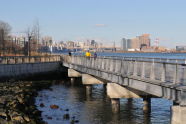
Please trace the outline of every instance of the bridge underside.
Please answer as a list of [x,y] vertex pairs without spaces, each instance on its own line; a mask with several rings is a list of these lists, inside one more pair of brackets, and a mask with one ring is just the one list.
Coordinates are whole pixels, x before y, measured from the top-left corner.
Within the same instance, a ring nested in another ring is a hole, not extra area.
[[[80,65],[71,64],[67,63],[63,63],[64,66],[73,69],[82,75],[78,75],[83,78],[83,75],[87,74],[93,77],[100,79],[104,82],[107,82],[107,95],[111,98],[112,108],[113,112],[117,112],[120,110],[118,109],[120,105],[119,98],[138,98],[142,97],[143,99],[144,104],[143,108],[144,112],[150,112],[151,105],[151,101],[150,98],[153,97],[159,97],[168,99],[174,101],[174,103],[172,107],[171,108],[171,115],[172,115],[171,119],[171,123],[174,124],[181,124],[186,121],[186,117],[185,119],[186,113],[186,106],[185,108],[186,102],[186,90],[183,89],[186,87],[180,84],[164,83],[147,79],[145,79],[141,80],[139,77],[131,76],[120,75],[116,73],[105,71],[100,69],[88,68],[84,66]],[[88,93],[91,88],[88,86],[88,87],[87,86],[88,91]]]

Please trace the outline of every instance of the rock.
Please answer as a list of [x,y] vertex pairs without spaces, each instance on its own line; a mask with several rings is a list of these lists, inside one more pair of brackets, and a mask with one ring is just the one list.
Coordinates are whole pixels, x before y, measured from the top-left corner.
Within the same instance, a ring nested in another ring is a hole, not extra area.
[[63,117],[63,119],[68,120],[69,120],[70,116],[69,114],[64,114]]
[[44,107],[46,106],[42,103],[41,102],[40,107]]
[[12,117],[12,120],[18,121],[22,122],[23,121],[23,117],[19,115]]
[[[39,84],[37,83],[39,82],[11,82],[13,83],[7,82],[2,82],[4,83],[0,83],[0,124],[28,124],[47,124],[43,122],[41,118],[41,111],[37,110],[37,109],[34,103],[34,97],[36,96],[39,89],[47,88],[51,85],[43,85],[43,83]],[[59,108],[59,106],[55,105],[52,107],[55,109]],[[46,106],[43,103],[39,105],[42,107],[43,105],[43,107]],[[50,116],[49,119],[52,119]]]
[[53,89],[51,88],[47,88],[51,91],[53,91]]
[[75,116],[73,116],[72,119],[75,119]]
[[17,98],[19,102],[19,103],[23,104],[24,102],[22,97],[20,96],[18,96]]
[[6,119],[7,117],[7,115],[5,111],[1,111],[0,114],[0,118]]
[[57,105],[50,105],[50,108],[53,109],[58,109],[60,107]]
[[7,122],[7,121],[1,118],[0,119],[0,124],[6,124]]
[[75,123],[79,123],[79,120],[75,120]]
[[76,122],[73,120],[71,120],[70,124],[74,124]]
[[48,116],[50,117],[48,117],[46,118],[51,120],[52,118],[53,117]]
[[24,120],[28,122],[30,121],[29,117],[27,116],[23,116]]

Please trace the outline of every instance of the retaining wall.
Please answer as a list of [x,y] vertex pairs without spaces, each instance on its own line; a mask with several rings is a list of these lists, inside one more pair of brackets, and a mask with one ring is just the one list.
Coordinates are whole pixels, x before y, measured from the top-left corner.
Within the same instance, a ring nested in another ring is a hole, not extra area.
[[34,63],[12,64],[0,64],[0,80],[4,80],[13,79],[11,78],[15,79],[24,78],[35,75],[46,73],[61,71],[65,71],[61,66],[59,62],[46,62],[42,63]]

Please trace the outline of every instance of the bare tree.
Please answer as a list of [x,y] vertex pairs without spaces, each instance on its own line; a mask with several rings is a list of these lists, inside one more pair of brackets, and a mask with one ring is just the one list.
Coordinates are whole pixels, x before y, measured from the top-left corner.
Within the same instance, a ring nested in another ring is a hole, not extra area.
[[31,53],[32,52],[37,52],[38,50],[39,43],[40,39],[40,27],[39,22],[40,21],[36,20],[33,25],[32,28],[28,28],[26,31],[26,34],[28,39],[27,48],[29,57]]
[[3,21],[0,20],[0,54],[3,54],[1,53],[5,54],[5,46],[7,40],[8,42],[8,36],[11,30],[11,26],[7,23]]

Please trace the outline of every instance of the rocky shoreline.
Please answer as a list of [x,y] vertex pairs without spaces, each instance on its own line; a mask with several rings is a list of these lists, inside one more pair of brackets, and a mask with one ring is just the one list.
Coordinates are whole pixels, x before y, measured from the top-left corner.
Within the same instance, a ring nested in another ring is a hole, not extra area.
[[1,82],[0,85],[0,124],[45,124],[41,117],[41,111],[37,110],[35,103],[35,97],[37,96],[37,92],[45,88],[49,88],[51,86],[52,82],[53,81],[20,81],[16,82],[14,81],[11,81],[7,82]]

